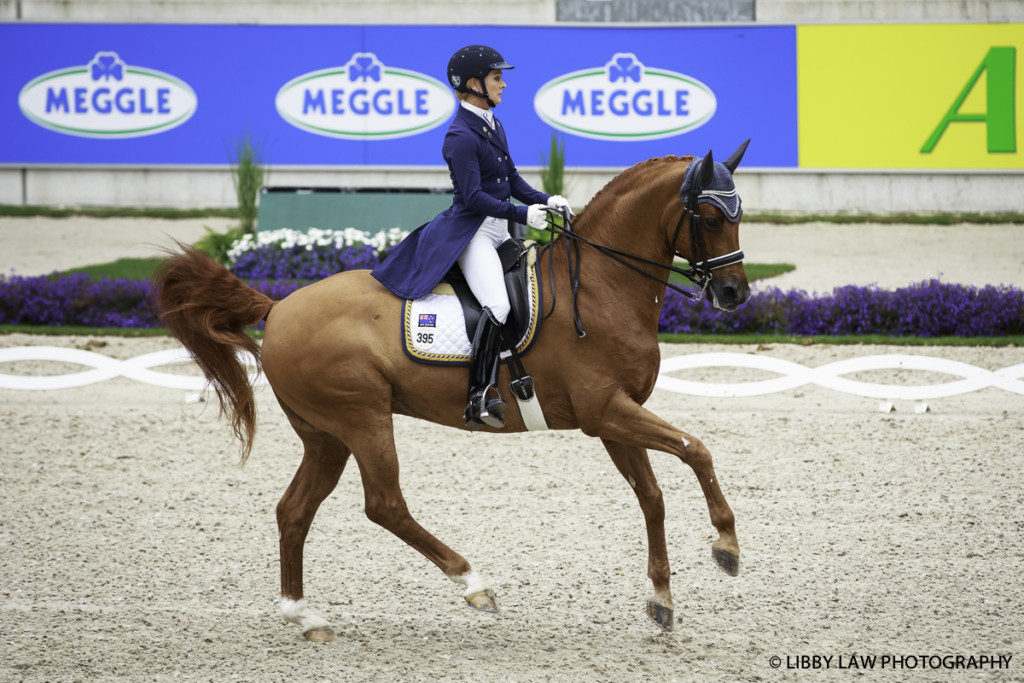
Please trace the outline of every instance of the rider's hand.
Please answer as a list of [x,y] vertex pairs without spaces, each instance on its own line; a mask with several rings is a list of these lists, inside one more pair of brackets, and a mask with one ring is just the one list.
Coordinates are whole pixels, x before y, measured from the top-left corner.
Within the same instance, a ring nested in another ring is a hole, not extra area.
[[546,215],[545,206],[541,204],[536,204],[528,206],[527,219],[527,224],[531,227],[537,229],[542,229],[546,228]]
[[548,198],[547,206],[557,210],[567,210],[570,215],[573,213],[570,205],[567,199],[560,195],[553,195]]

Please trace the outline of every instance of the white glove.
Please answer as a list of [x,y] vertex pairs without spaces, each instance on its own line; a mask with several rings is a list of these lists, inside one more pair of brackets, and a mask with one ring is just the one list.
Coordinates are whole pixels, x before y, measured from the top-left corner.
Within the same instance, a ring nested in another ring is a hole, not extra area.
[[543,229],[547,227],[545,205],[537,204],[528,206],[527,219],[528,226],[537,229]]
[[548,198],[547,206],[554,209],[559,210],[566,209],[571,217],[573,214],[571,207],[567,199],[560,195],[553,195]]

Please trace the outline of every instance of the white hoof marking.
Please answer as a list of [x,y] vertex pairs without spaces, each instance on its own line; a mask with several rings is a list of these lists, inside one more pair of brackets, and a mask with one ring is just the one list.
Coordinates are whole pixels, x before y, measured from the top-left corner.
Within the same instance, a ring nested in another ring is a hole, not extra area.
[[307,607],[304,598],[297,601],[287,598],[282,598],[281,603],[281,608],[284,619],[288,622],[298,625],[304,633],[312,629],[329,627],[329,623]]
[[452,581],[465,587],[464,596],[468,596],[488,589],[490,584],[479,574],[474,571],[469,572],[461,575],[449,576]]

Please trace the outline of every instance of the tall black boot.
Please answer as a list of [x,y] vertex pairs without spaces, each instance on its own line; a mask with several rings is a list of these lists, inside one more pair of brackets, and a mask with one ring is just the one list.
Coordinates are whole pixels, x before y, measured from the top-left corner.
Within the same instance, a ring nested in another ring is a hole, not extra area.
[[[496,388],[500,351],[501,325],[488,308],[484,307],[473,336],[471,358],[468,403],[464,416],[467,428],[471,430],[479,430],[486,426],[500,428],[504,426],[505,403],[498,394]],[[489,393],[494,395],[489,398]]]

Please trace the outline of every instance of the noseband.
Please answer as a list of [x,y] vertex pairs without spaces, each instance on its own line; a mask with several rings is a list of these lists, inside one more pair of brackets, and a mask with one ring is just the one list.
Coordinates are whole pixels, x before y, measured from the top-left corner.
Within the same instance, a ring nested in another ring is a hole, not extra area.
[[[578,337],[583,338],[585,334],[578,308],[578,295],[580,271],[580,243],[594,247],[600,253],[639,273],[643,276],[669,288],[697,303],[702,299],[713,277],[713,270],[741,262],[745,255],[741,249],[718,257],[708,258],[704,232],[704,221],[698,209],[698,199],[704,195],[721,194],[711,190],[689,195],[676,225],[671,244],[673,255],[686,259],[690,267],[683,269],[671,263],[667,265],[633,254],[593,242],[575,233],[571,226],[571,213],[566,209],[560,210],[548,209],[548,230],[555,236],[565,237],[568,270],[573,298],[573,318]],[[635,265],[630,260],[682,275],[695,285],[695,289],[685,289],[665,279],[660,278]],[[691,254],[690,259],[678,252],[675,247],[683,222],[688,214],[690,218],[689,223]],[[551,275],[552,308],[544,317],[550,317],[555,307],[555,286]],[[561,215],[565,228],[557,226],[553,220],[553,215]],[[553,248],[549,253],[549,273],[553,273]]]

